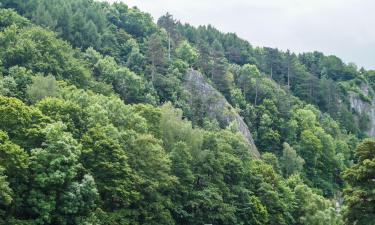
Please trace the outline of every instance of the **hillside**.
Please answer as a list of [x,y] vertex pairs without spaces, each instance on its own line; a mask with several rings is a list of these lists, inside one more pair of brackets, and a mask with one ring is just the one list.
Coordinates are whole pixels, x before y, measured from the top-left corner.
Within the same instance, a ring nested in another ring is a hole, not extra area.
[[[337,56],[327,56],[318,52],[298,54],[265,47],[256,47],[232,33],[222,33],[210,25],[197,27],[181,23],[168,14],[158,19],[157,25],[149,14],[121,3],[108,3],[89,0],[0,0],[0,224],[145,224],[149,225],[164,224],[334,225],[351,224],[359,219],[348,210],[339,213],[334,204],[343,191],[347,201],[348,187],[354,186],[350,168],[362,160],[355,152],[357,145],[365,138],[375,135],[375,73],[343,62]],[[367,222],[372,220],[363,215]]]

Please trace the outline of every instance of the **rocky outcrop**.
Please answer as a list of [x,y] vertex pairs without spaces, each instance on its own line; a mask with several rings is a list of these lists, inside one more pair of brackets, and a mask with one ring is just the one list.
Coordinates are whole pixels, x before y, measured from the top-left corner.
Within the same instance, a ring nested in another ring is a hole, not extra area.
[[[368,118],[369,122],[368,127],[367,134],[372,137],[375,137],[375,98],[371,98],[371,102],[365,101],[360,97],[360,95],[354,92],[349,92],[349,99],[351,107],[356,111],[358,115],[366,115]],[[361,88],[366,95],[368,96],[368,86],[366,86],[361,87]]]
[[227,126],[228,125],[233,122],[237,125],[237,127],[240,132],[245,138],[249,146],[250,151],[254,157],[259,158],[260,156],[248,127],[240,115],[236,111],[229,103],[224,96],[211,85],[206,81],[202,74],[197,71],[193,70],[189,70],[186,75],[185,80],[185,87],[196,101],[199,101],[200,105],[203,109],[206,115],[211,118],[215,118],[218,122]]

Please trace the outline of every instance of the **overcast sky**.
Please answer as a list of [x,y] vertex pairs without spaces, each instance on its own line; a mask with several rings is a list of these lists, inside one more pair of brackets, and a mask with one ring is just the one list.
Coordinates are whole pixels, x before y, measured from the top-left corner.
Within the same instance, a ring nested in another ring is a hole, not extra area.
[[368,69],[375,69],[375,0],[228,0],[224,1],[220,0],[122,0],[130,6],[136,6],[142,10],[151,13],[155,20],[167,12],[171,13],[174,17],[184,23],[189,23],[193,25],[204,25],[211,24],[220,30],[226,32],[234,32],[255,46],[261,46],[276,47],[284,50],[289,49],[295,52],[300,52],[316,50],[329,54],[335,54],[347,62],[353,62]]

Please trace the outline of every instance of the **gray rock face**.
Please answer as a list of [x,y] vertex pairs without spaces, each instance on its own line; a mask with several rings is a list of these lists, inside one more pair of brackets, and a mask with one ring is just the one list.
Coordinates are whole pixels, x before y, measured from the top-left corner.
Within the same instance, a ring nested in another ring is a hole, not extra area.
[[[366,133],[371,137],[375,137],[375,98],[373,98],[371,104],[368,102],[362,100],[358,94],[353,92],[349,92],[349,100],[352,108],[358,113],[363,115],[364,114],[368,116],[369,120],[369,129]],[[368,86],[363,86],[362,88],[364,92],[364,93],[368,94]]]
[[204,108],[205,113],[208,117],[217,119],[221,124],[228,125],[233,122],[237,125],[239,131],[245,138],[248,143],[251,152],[253,157],[260,158],[260,155],[254,143],[254,141],[248,127],[240,115],[236,111],[229,103],[222,94],[209,84],[199,72],[194,70],[189,70],[185,77],[185,87],[195,99],[199,99]]

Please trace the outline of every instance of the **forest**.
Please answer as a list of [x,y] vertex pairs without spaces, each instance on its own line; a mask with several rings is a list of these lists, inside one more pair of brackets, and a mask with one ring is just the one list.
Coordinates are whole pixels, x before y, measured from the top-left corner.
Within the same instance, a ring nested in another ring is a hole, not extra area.
[[[375,142],[370,133],[372,124],[369,115],[353,108],[353,97],[364,104],[372,104],[375,93],[375,71],[358,68],[354,63],[345,63],[336,56],[329,56],[317,51],[300,54],[267,47],[255,47],[235,34],[222,32],[210,25],[196,27],[182,23],[168,13],[156,20],[148,13],[122,3],[111,3],[88,0],[0,0],[0,225],[73,225],[77,224],[130,225],[201,225],[205,224],[222,225],[375,225]],[[203,79],[194,78],[195,86],[187,82],[187,77],[196,74]],[[246,136],[244,130],[252,134]]]

